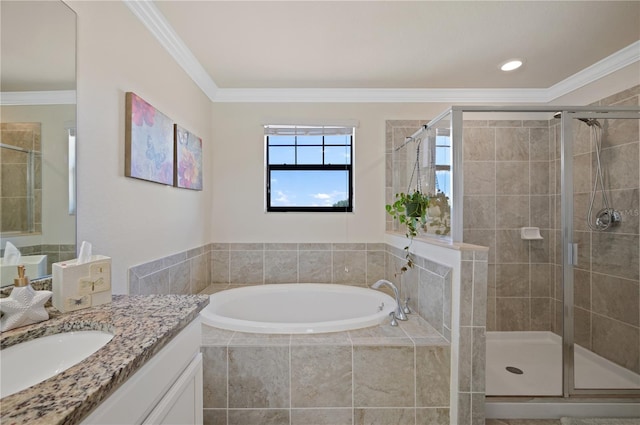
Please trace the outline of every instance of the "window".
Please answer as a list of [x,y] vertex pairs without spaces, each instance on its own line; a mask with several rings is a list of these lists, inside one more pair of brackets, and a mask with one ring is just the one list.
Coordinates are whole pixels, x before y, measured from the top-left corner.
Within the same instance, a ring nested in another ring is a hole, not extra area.
[[451,140],[448,130],[437,129],[435,143],[435,176],[436,182],[435,186],[437,190],[443,192],[450,198],[451,194]]
[[354,127],[308,126],[265,126],[266,154],[266,199],[267,211],[330,211],[349,212],[353,210],[353,179],[352,175]]

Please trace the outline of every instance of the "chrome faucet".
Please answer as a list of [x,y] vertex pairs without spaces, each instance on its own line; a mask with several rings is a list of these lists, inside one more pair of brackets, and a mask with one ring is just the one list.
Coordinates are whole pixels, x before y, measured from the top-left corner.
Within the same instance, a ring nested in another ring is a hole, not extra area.
[[393,290],[396,302],[396,308],[394,312],[394,317],[399,320],[404,321],[408,320],[404,310],[401,304],[399,292],[396,286],[391,282],[384,279],[380,279],[370,287],[374,289],[378,289],[382,286],[385,285],[389,287]]

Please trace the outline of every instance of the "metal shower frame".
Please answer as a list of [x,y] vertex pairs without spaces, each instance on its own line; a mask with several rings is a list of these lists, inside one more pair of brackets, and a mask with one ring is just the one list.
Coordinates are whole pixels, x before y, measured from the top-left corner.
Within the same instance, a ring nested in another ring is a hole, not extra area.
[[452,180],[451,211],[452,228],[451,239],[455,242],[463,242],[463,197],[464,192],[463,181],[463,116],[464,112],[493,113],[549,113],[550,117],[561,111],[561,156],[560,160],[561,174],[561,215],[563,286],[563,392],[562,397],[589,396],[640,396],[640,389],[576,389],[575,384],[574,368],[573,289],[573,245],[574,241],[573,228],[573,144],[565,142],[572,140],[574,119],[640,119],[640,106],[587,106],[583,107],[569,106],[547,106],[523,105],[521,106],[452,106],[423,126],[407,139],[413,140],[417,135],[434,127],[443,119],[450,118]]

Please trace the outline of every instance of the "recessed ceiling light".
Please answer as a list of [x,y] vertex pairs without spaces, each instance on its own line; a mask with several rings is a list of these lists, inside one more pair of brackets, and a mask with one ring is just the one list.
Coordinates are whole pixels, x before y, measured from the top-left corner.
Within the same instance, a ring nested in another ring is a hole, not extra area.
[[518,59],[513,59],[503,63],[499,68],[503,71],[512,71],[522,66],[523,62],[522,60]]

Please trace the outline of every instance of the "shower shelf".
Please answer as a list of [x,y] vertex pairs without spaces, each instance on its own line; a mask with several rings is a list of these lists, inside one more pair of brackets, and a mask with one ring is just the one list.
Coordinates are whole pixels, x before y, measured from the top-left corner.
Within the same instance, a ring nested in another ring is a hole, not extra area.
[[540,229],[537,227],[522,227],[521,230],[521,239],[526,240],[542,240],[543,238],[540,233]]

